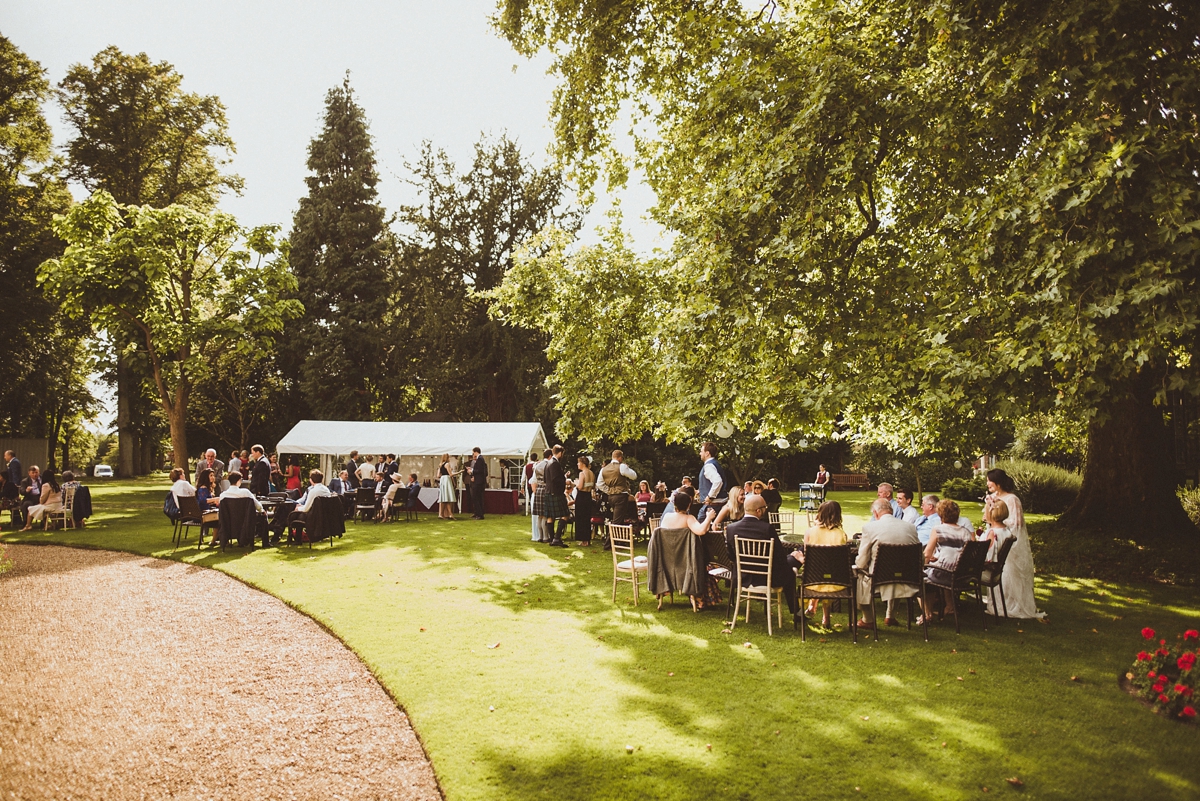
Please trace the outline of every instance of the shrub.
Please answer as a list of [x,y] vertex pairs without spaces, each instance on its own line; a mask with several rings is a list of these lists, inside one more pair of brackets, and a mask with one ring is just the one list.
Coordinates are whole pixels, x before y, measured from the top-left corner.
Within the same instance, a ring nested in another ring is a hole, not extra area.
[[[846,473],[865,473],[872,485],[886,481],[898,488],[911,489],[915,495],[919,483],[923,493],[937,492],[951,478],[969,478],[972,473],[969,456],[957,456],[951,453],[928,454],[918,457],[909,456],[875,444],[855,444],[852,460],[846,465]],[[953,466],[955,461],[960,462],[960,467]],[[900,463],[899,469],[894,467],[894,463]]]
[[[1155,711],[1183,721],[1192,722],[1196,715],[1194,696],[1196,681],[1194,668],[1197,660],[1196,646],[1200,643],[1200,632],[1189,630],[1179,637],[1175,646],[1168,648],[1166,639],[1159,639],[1156,647],[1154,640],[1156,633],[1152,628],[1143,628],[1142,635],[1147,642],[1146,647],[1154,651],[1143,650],[1138,653],[1132,666],[1125,676],[1140,697],[1152,706]],[[1188,650],[1189,644],[1193,650]]]
[[941,486],[941,497],[961,501],[967,501],[976,502],[987,493],[986,481],[982,476],[972,478],[953,478]]
[[1183,508],[1195,525],[1200,526],[1200,487],[1190,488],[1179,488],[1177,492]]
[[1082,483],[1082,477],[1078,474],[1053,466],[1025,460],[1012,460],[998,463],[997,467],[1006,471],[1016,484],[1016,494],[1020,497],[1025,511],[1046,514],[1056,514],[1065,511],[1077,497]]

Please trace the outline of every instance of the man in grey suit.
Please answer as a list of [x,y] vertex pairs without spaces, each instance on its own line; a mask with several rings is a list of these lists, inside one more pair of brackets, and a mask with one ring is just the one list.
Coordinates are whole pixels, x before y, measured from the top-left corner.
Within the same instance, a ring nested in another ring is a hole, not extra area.
[[[871,509],[873,519],[864,524],[855,567],[858,572],[858,598],[863,614],[858,625],[869,628],[874,626],[874,607],[871,592],[871,574],[879,544],[913,545],[920,543],[915,525],[894,516],[890,499],[879,497],[873,503]],[[887,585],[880,588],[880,594],[887,603],[885,624],[891,626],[897,625],[893,612],[893,606],[895,598],[907,598],[919,590],[901,585]]]

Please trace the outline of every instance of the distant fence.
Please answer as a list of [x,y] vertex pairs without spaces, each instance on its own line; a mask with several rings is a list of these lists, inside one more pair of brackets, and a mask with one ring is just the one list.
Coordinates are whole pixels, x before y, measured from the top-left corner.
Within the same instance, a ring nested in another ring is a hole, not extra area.
[[0,457],[6,451],[11,450],[15,453],[25,472],[30,466],[36,465],[44,469],[48,461],[49,451],[49,444],[46,438],[35,439],[0,438]]

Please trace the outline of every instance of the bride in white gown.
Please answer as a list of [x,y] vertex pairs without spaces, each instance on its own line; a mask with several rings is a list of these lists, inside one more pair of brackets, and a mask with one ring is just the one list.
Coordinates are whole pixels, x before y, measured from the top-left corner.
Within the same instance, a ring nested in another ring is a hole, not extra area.
[[1037,610],[1034,589],[1035,567],[1020,498],[1014,494],[1015,485],[1010,476],[1002,469],[994,469],[987,472],[987,486],[989,491],[987,507],[996,501],[1003,501],[1009,512],[1004,522],[1009,533],[1015,540],[1008,554],[1001,581],[1005,604],[1000,604],[998,596],[992,606],[992,593],[988,593],[989,613],[1002,614],[1006,606],[1009,617],[1018,618],[1043,618],[1046,614]]

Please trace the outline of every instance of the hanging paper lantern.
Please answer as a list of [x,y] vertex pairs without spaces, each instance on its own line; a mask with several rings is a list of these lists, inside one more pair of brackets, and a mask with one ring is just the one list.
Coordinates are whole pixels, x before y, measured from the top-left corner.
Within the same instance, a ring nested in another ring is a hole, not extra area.
[[891,466],[894,470],[898,470],[902,467],[902,463],[901,462],[897,460],[898,461],[893,461]]
[[787,450],[790,446],[790,442],[786,439],[781,437],[776,439],[773,444],[778,448],[782,450]]
[[959,460],[955,460],[954,465],[955,469],[961,469],[963,465],[963,463]]
[[730,438],[735,432],[733,425],[727,421],[722,421],[717,423],[713,430],[718,438]]

